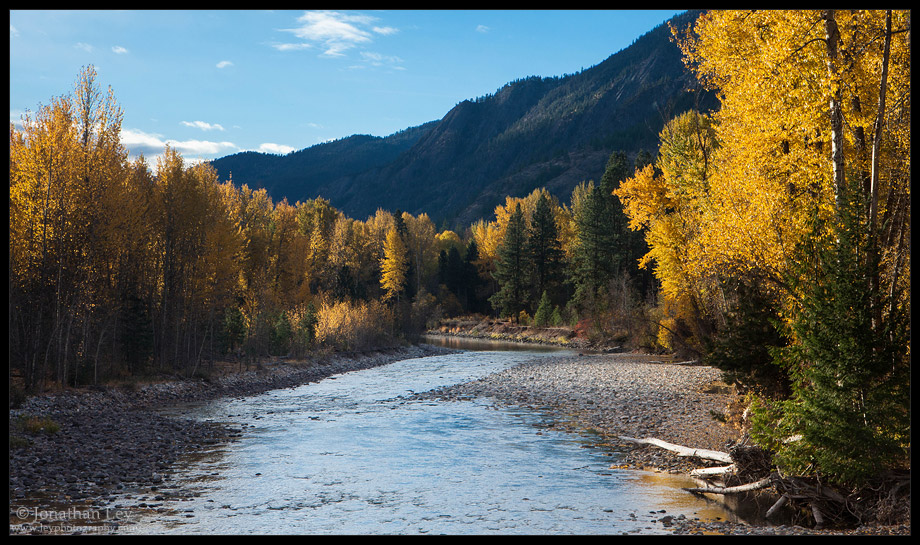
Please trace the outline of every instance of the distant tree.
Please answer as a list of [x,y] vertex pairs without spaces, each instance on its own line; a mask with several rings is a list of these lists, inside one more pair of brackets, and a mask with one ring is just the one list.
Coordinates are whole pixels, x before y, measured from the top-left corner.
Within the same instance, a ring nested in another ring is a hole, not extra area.
[[564,277],[565,257],[561,245],[552,205],[547,193],[541,193],[536,205],[532,218],[527,240],[527,253],[532,266],[532,273],[531,296],[535,306],[539,304],[538,297],[545,296],[549,293],[552,301],[558,304]]
[[389,300],[395,300],[398,304],[400,296],[405,289],[409,265],[407,252],[404,240],[395,226],[388,231],[384,248],[384,255],[381,262],[382,273],[381,286],[385,292],[385,298]]
[[511,315],[515,321],[520,312],[525,309],[529,292],[528,281],[528,258],[526,248],[526,226],[522,210],[518,203],[514,209],[507,226],[504,239],[500,247],[494,275],[499,285],[499,291],[490,298],[493,308],[498,309],[504,315]]
[[608,161],[607,168],[599,186],[589,188],[575,218],[577,239],[575,244],[572,268],[572,275],[575,286],[575,301],[588,306],[622,269],[625,258],[624,234],[626,230],[627,221],[619,202],[612,193],[627,174],[625,152],[614,152]]
[[542,295],[534,315],[534,324],[538,326],[544,326],[552,324],[552,320],[553,306],[545,290]]

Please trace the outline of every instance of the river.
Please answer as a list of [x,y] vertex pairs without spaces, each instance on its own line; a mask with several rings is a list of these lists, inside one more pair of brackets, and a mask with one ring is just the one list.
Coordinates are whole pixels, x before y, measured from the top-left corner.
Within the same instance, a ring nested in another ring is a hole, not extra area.
[[486,345],[462,353],[405,360],[378,367],[334,376],[315,383],[244,398],[227,399],[174,409],[174,415],[223,422],[242,430],[237,440],[185,461],[171,473],[166,489],[182,493],[139,495],[131,499],[150,509],[120,527],[118,533],[172,534],[669,534],[663,516],[731,520],[733,516],[718,506],[680,490],[690,483],[677,476],[609,468],[617,462],[616,453],[604,450],[590,437],[547,429],[547,416],[529,410],[500,408],[486,400],[442,401],[412,399],[412,394],[477,378],[525,361],[555,353],[530,347]]

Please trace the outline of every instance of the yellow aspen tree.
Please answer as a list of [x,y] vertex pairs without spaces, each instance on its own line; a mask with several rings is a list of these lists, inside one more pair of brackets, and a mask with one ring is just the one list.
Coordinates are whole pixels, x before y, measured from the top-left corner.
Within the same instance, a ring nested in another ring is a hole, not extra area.
[[[710,182],[711,206],[704,235],[707,258],[713,268],[731,267],[779,285],[788,268],[789,253],[808,230],[809,217],[830,218],[836,214],[841,178],[845,172],[870,177],[871,140],[879,143],[880,173],[877,188],[879,214],[900,215],[909,185],[902,165],[909,160],[909,141],[902,136],[909,133],[909,12],[895,11],[890,14],[892,30],[886,31],[886,12],[867,10],[729,10],[710,12],[700,17],[691,33],[678,40],[689,62],[705,84],[718,91],[722,106],[714,116],[720,148],[713,158],[715,166]],[[879,137],[871,137],[882,118],[887,129]],[[885,43],[890,53],[885,63]]]
[[715,320],[719,310],[719,274],[700,260],[699,239],[706,226],[702,221],[709,206],[709,179],[711,175],[711,159],[718,146],[710,119],[694,111],[688,111],[669,121],[660,133],[659,155],[656,162],[636,171],[635,176],[624,181],[614,193],[621,200],[631,229],[644,231],[649,251],[640,261],[640,267],[654,266],[654,273],[660,284],[660,302],[662,313],[659,343],[668,348],[674,348],[673,332],[680,329],[679,322],[690,328],[695,339],[690,340],[694,349],[701,350],[702,338],[711,328],[707,324]]
[[395,227],[391,227],[387,234],[383,257],[381,261],[381,286],[385,292],[385,299],[394,300],[398,303],[401,294],[404,290],[409,265],[407,251],[405,243]]

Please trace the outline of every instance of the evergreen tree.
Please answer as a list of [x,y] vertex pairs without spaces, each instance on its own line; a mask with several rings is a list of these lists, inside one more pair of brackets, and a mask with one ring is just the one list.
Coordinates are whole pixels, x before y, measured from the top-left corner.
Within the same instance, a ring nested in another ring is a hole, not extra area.
[[536,205],[531,221],[531,226],[528,233],[527,252],[532,264],[532,273],[531,294],[533,302],[538,304],[537,297],[544,296],[549,292],[551,301],[558,303],[561,295],[561,287],[564,275],[564,255],[558,235],[558,230],[550,201],[546,193],[541,193]]
[[552,304],[548,296],[546,290],[542,294],[538,307],[534,315],[534,324],[538,326],[544,326],[552,324],[552,317],[553,309]]
[[[839,484],[858,485],[886,470],[909,464],[910,432],[910,390],[909,315],[903,310],[882,300],[872,303],[869,285],[881,266],[872,252],[867,251],[873,242],[869,234],[865,199],[854,189],[844,194],[837,224],[829,229],[818,226],[799,257],[800,273],[792,281],[803,295],[790,332],[793,341],[788,348],[776,350],[777,360],[790,374],[793,380],[791,397],[781,402],[775,411],[758,411],[754,439],[776,451],[777,462],[788,473],[817,474]],[[890,310],[876,313],[875,304]]]
[[525,309],[529,290],[528,281],[528,259],[526,249],[526,226],[522,210],[519,203],[511,216],[507,227],[504,239],[499,249],[494,275],[499,285],[499,291],[490,298],[493,308],[498,309],[502,315],[510,315],[516,320],[520,311]]
[[580,212],[576,217],[577,237],[572,274],[575,287],[575,301],[584,304],[589,304],[623,268],[626,259],[624,242],[627,220],[618,199],[612,193],[627,174],[627,166],[625,153],[619,151],[613,153],[610,158],[600,184],[588,192]]

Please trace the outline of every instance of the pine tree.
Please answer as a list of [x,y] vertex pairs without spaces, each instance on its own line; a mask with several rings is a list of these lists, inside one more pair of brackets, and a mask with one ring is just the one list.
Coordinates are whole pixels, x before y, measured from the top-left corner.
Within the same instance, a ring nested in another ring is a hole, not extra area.
[[558,303],[561,295],[561,287],[564,275],[564,256],[559,239],[558,230],[550,201],[546,193],[541,193],[532,217],[527,242],[527,252],[532,265],[531,298],[538,305],[537,297],[546,296],[549,291],[551,301]]
[[626,218],[618,199],[612,194],[626,174],[626,155],[622,152],[614,152],[608,161],[607,168],[599,186],[593,188],[587,193],[578,215],[575,217],[577,236],[572,274],[575,285],[575,301],[584,304],[589,304],[623,268],[625,257],[624,234],[626,230]]
[[[841,191],[841,209],[837,223],[827,231],[818,221],[798,260],[800,270],[791,280],[802,294],[799,308],[789,331],[793,341],[789,347],[776,351],[776,359],[793,377],[792,396],[780,403],[776,421],[767,413],[759,413],[756,440],[777,451],[776,460],[789,473],[816,473],[840,484],[858,485],[886,470],[909,464],[910,440],[910,392],[909,315],[894,306],[891,313],[876,313],[868,285],[880,266],[872,252],[867,251],[872,242],[869,236],[866,201],[853,186],[850,190]],[[887,300],[875,303],[887,307]]]
[[529,289],[527,272],[528,262],[526,247],[526,226],[522,210],[518,203],[515,208],[509,220],[504,239],[500,247],[494,275],[499,285],[499,291],[490,298],[493,308],[497,309],[503,315],[509,315],[516,319],[521,310],[525,309]]

